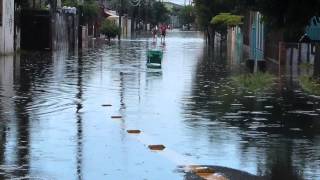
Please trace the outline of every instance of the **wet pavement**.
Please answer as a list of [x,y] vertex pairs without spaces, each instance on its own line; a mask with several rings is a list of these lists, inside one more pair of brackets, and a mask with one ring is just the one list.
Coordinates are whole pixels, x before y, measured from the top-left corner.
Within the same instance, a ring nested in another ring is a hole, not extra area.
[[[266,177],[270,179],[320,179],[320,110],[318,97],[308,95],[301,90],[295,79],[285,73],[276,74],[277,79],[268,92],[256,94],[238,91],[229,78],[244,71],[239,66],[239,60],[230,59],[224,50],[214,52],[206,48],[202,33],[192,32],[170,32],[165,45],[157,43],[157,47],[164,50],[163,69],[146,69],[146,50],[155,47],[152,39],[144,38],[124,40],[120,43],[100,44],[80,52],[57,51],[52,53],[23,53],[14,57],[1,57],[0,64],[0,146],[0,179],[20,178],[25,179],[95,179],[134,180],[193,179],[189,175],[182,172],[178,167],[188,165],[213,165],[224,172],[223,166],[236,171],[246,171],[251,179],[253,175]],[[164,145],[163,151],[151,151],[148,145]],[[128,130],[139,130],[141,133],[128,133]]]

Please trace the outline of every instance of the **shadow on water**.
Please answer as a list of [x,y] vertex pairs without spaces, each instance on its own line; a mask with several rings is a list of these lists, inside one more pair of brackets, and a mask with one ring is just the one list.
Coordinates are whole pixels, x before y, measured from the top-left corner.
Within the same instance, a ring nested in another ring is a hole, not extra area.
[[[29,130],[30,126],[30,116],[27,110],[27,105],[33,101],[32,97],[30,93],[31,86],[18,86],[22,81],[26,82],[30,82],[30,79],[26,76],[21,76],[24,72],[24,70],[20,68],[20,55],[18,54],[13,56],[0,56],[0,65],[1,103],[0,111],[1,123],[1,154],[0,175],[1,179],[9,179],[19,177],[26,177],[29,175],[30,167],[30,134]],[[13,147],[7,147],[9,143]],[[12,110],[14,114],[10,113]],[[21,93],[22,89],[24,93]]]
[[[244,93],[239,91],[232,83],[231,79],[232,75],[245,73],[243,66],[245,63],[237,64],[242,68],[230,70],[232,63],[224,63],[226,58],[218,52],[205,51],[203,57],[199,59],[198,63],[191,96],[186,99],[184,107],[185,122],[195,134],[202,134],[207,131],[208,141],[213,144],[221,144],[225,143],[238,144],[237,150],[242,158],[248,161],[254,157],[258,157],[262,160],[253,160],[257,168],[255,173],[267,179],[277,180],[284,179],[311,179],[315,177],[311,167],[317,164],[316,159],[320,158],[320,153],[314,150],[319,144],[319,138],[320,116],[317,111],[318,107],[318,99],[313,100],[300,91],[298,87],[291,82],[287,83],[285,79],[278,79],[273,83],[263,84],[270,87],[270,91],[264,92],[260,92],[259,95],[249,91]],[[225,138],[237,135],[240,138],[235,140]],[[228,175],[228,170],[224,169],[220,170]],[[248,177],[242,179],[251,179]]]

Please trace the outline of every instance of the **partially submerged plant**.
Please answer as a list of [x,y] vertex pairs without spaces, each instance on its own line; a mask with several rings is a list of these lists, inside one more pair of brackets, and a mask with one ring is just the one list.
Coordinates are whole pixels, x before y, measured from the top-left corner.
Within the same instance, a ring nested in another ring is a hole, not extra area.
[[301,69],[310,70],[313,68],[313,64],[309,63],[301,63],[299,66]]
[[111,38],[115,38],[116,36],[120,34],[121,30],[118,26],[109,20],[104,20],[106,21],[103,21],[102,25],[100,31],[101,29],[101,33],[105,35],[108,38],[109,42]]
[[320,95],[320,81],[317,79],[313,78],[309,76],[302,76],[299,78],[299,82],[303,90],[311,94],[316,95]]
[[263,92],[270,89],[273,82],[274,82],[275,78],[275,76],[269,73],[265,73],[259,72],[258,73],[250,74],[246,74],[235,76],[232,77],[232,82],[242,90],[245,91],[257,93],[259,92]]

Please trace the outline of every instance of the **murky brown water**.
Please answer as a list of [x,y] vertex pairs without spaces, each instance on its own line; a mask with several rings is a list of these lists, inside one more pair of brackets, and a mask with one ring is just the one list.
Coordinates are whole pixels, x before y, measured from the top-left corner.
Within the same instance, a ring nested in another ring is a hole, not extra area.
[[[65,51],[50,53],[24,53],[15,57],[1,57],[0,64],[0,133],[0,179],[20,178],[27,179],[89,179],[142,180],[185,179],[184,174],[177,170],[178,165],[201,164],[223,166],[249,172],[255,175],[266,175],[275,179],[320,179],[320,136],[319,99],[305,95],[294,80],[287,78],[278,81],[270,92],[258,96],[239,93],[231,83],[229,77],[239,72],[237,63],[225,58],[225,52],[220,53],[208,51],[200,33],[184,32],[171,32],[165,46],[158,47],[164,49],[164,62],[161,70],[150,70],[146,68],[146,50],[154,46],[150,39],[143,38],[123,41],[112,45],[101,45],[80,53],[69,53]],[[151,144],[163,144],[167,148],[162,152],[152,152],[147,148]],[[127,129],[138,129],[143,132],[139,135],[127,134]],[[111,119],[114,115],[123,117],[120,119]],[[103,104],[112,104],[112,107],[102,107]]]

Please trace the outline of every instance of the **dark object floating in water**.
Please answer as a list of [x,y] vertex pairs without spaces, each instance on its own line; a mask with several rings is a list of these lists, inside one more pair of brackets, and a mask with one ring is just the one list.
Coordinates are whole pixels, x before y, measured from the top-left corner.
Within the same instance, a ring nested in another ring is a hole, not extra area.
[[188,167],[188,170],[193,173],[208,173],[212,174],[215,173],[215,170],[212,168],[204,166],[192,166]]
[[122,118],[122,116],[111,116],[112,119],[118,119]]
[[130,134],[140,134],[142,132],[139,130],[128,130],[126,131]]
[[163,145],[150,145],[147,147],[151,150],[156,151],[161,151],[165,149],[166,147]]
[[111,107],[113,105],[109,104],[104,104],[101,106],[106,107]]
[[[207,180],[211,178],[211,179],[218,180],[227,180],[225,179],[234,180],[269,180],[270,178],[263,176],[258,176],[242,171],[235,169],[224,167],[219,166],[199,165],[189,166],[182,167],[186,175],[185,174],[187,180],[198,180],[203,179]],[[214,173],[196,173],[192,171],[191,170],[192,167],[207,167],[212,169],[216,172]]]

